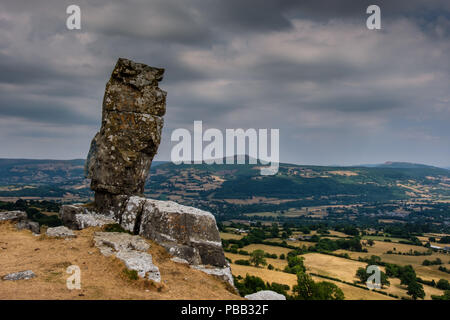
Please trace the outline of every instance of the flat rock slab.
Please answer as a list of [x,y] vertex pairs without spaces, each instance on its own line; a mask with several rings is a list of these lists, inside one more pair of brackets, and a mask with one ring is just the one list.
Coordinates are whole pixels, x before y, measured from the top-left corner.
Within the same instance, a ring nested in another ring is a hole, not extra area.
[[134,250],[120,250],[116,255],[117,258],[123,261],[128,269],[137,271],[139,277],[144,278],[146,277],[150,280],[157,282],[161,282],[161,277],[160,272],[158,267],[153,264],[151,255],[147,253]]
[[73,232],[73,231],[64,226],[60,226],[58,227],[48,228],[46,232],[47,237],[64,238],[75,238],[76,236]]
[[8,280],[12,281],[23,280],[31,279],[35,277],[37,277],[36,276],[33,271],[29,270],[25,270],[27,271],[22,271],[14,273],[11,273],[3,277],[3,280]]
[[72,205],[65,205],[61,207],[60,214],[64,225],[72,229],[79,230],[84,229],[90,227],[100,227],[109,224],[113,224],[118,222],[111,216],[108,216],[103,214],[99,214],[90,210],[86,207],[80,204],[76,204]]
[[38,222],[35,222],[27,220],[21,220],[16,224],[16,228],[19,230],[29,230],[36,234],[40,234],[40,227]]
[[3,212],[0,212],[0,221],[19,221],[27,219],[27,215],[25,212],[21,211],[7,211]]
[[153,263],[151,254],[145,252],[151,247],[144,239],[137,235],[131,235],[127,233],[113,232],[96,232],[94,235],[94,239],[95,245],[103,255],[108,256],[114,255],[124,263],[128,269],[137,271],[139,277],[148,279],[160,283],[161,279],[159,268],[155,265]]
[[99,248],[102,253],[106,256],[111,255],[116,252],[124,250],[134,250],[144,252],[148,250],[150,246],[146,241],[139,236],[135,235],[131,235],[127,233],[115,232],[96,232],[94,235],[95,246]]
[[246,295],[245,298],[249,300],[286,300],[286,297],[283,295],[270,290],[263,290],[252,294]]
[[217,277],[222,280],[227,282],[233,287],[234,287],[234,283],[232,274],[231,269],[229,266],[220,268],[218,267],[210,267],[202,265],[198,265],[196,266],[191,266],[191,268],[202,271],[203,272],[214,276]]

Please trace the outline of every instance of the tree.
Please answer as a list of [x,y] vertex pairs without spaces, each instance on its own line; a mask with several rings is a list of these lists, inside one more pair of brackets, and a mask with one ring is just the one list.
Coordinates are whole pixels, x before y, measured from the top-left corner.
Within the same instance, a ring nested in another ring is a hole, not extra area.
[[245,278],[241,281],[237,280],[239,279],[234,277],[234,283],[239,292],[241,296],[243,296],[257,292],[263,290],[267,290],[267,286],[266,285],[262,279],[256,276],[252,276],[247,274]]
[[315,296],[316,300],[344,300],[345,297],[343,291],[338,287],[334,284],[330,282],[323,281],[315,284],[316,288],[315,289]]
[[374,240],[370,239],[368,239],[367,242],[368,245],[372,247],[375,243]]
[[438,289],[445,290],[450,290],[450,284],[448,280],[444,279],[440,279],[437,283],[436,286]]
[[382,270],[380,273],[381,287],[382,289],[384,285],[388,286],[390,285],[390,281],[388,279],[387,275]]
[[296,274],[297,274],[300,272],[304,273],[306,271],[306,267],[304,265],[304,258],[302,257],[288,255],[288,259],[287,257],[288,262],[288,266],[285,267],[285,272]]
[[357,269],[356,273],[356,277],[359,278],[361,283],[365,283],[367,280],[369,276],[367,273],[365,268],[361,267]]
[[302,300],[311,300],[313,299],[314,291],[314,286],[315,284],[313,280],[310,275],[308,275],[305,273],[298,273],[297,276],[297,283],[298,284],[293,287],[293,291],[295,295],[295,299]]
[[423,286],[415,280],[408,284],[407,290],[407,294],[410,295],[415,301],[418,298],[424,299],[425,297],[425,293],[423,289]]
[[275,238],[277,238],[279,233],[279,228],[277,223],[273,223],[271,229],[271,236]]
[[408,285],[413,282],[417,282],[416,279],[416,274],[412,266],[410,265],[406,265],[408,266],[400,267],[398,269],[398,277],[400,278],[402,286],[403,285]]
[[264,256],[265,254],[263,250],[258,249],[258,250],[253,251],[251,254],[250,263],[254,264],[257,268],[259,265],[263,265],[263,266],[267,265],[267,262]]
[[316,283],[310,276],[303,272],[299,272],[297,275],[297,285],[293,286],[294,299],[301,300],[342,300],[345,298],[343,293],[341,289],[334,284],[326,281]]
[[450,300],[450,290],[446,290],[444,293],[444,295],[440,296],[435,295],[431,295],[432,300]]
[[[357,269],[356,276],[360,279],[361,283],[366,283],[371,274],[369,274],[367,273],[367,269],[361,267]],[[386,274],[382,271],[380,271],[380,284],[382,289],[384,285],[390,285],[390,283]]]

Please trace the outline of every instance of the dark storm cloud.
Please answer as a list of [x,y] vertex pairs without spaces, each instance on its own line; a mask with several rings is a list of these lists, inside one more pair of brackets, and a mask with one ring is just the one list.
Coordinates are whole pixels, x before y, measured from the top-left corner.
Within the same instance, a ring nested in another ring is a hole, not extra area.
[[[166,160],[170,155],[170,132],[177,127],[191,128],[193,120],[203,120],[205,127],[230,128],[281,128],[281,157],[283,161],[315,163],[357,163],[396,160],[449,164],[450,129],[442,124],[450,120],[450,58],[450,2],[443,0],[418,1],[381,0],[376,2],[382,9],[382,31],[370,31],[365,27],[366,9],[373,1],[349,0],[337,1],[183,0],[64,1],[56,0],[30,1],[2,1],[0,8],[0,132],[3,152],[0,156],[85,157],[91,137],[99,126],[104,86],[118,57],[124,57],[167,69],[160,85],[168,93],[166,122],[159,157]],[[65,28],[66,6],[78,3],[82,12],[82,31],[70,31]],[[29,146],[23,153],[17,145]],[[428,152],[414,152],[421,147]]]
[[95,125],[100,119],[94,119],[85,115],[72,106],[65,105],[64,102],[44,99],[37,100],[32,98],[26,99],[20,96],[6,96],[4,95],[1,100],[0,109],[0,114],[4,117],[19,118],[28,120],[34,122],[42,123],[65,124]]

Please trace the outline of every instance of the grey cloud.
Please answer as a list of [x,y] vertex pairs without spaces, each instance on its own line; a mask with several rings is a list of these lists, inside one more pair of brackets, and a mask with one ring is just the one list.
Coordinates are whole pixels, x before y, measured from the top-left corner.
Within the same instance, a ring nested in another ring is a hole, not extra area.
[[[318,164],[375,162],[369,159],[392,160],[392,156],[410,161],[446,162],[450,157],[448,146],[450,130],[443,119],[450,120],[450,70],[449,49],[450,2],[442,0],[413,1],[381,0],[376,3],[382,8],[383,31],[368,31],[365,27],[365,9],[372,1],[349,0],[339,1],[297,1],[291,0],[269,1],[171,0],[77,1],[82,10],[82,31],[68,31],[65,27],[65,9],[72,1],[43,0],[38,3],[20,0],[0,3],[0,115],[3,152],[0,156],[33,156],[15,145],[31,146],[27,139],[33,139],[35,157],[84,157],[92,135],[99,125],[104,86],[118,57],[125,57],[167,69],[161,87],[168,92],[166,123],[159,159],[168,159],[170,152],[170,135],[172,128],[192,126],[193,120],[203,120],[205,126],[221,128],[232,127],[280,127],[282,161],[314,163]],[[414,147],[423,147],[430,154],[426,156],[414,151]],[[56,136],[64,137],[72,147],[69,151]],[[10,132],[15,123],[17,133]]]

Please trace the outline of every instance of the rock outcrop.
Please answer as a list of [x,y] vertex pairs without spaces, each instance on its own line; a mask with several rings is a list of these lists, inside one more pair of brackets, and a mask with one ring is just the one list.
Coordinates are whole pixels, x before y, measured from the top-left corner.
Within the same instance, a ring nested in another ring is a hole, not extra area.
[[159,146],[165,110],[166,93],[158,87],[158,83],[163,77],[164,69],[150,67],[143,64],[120,58],[117,63],[107,84],[103,101],[102,122],[101,128],[92,141],[87,161],[88,176],[91,180],[91,188],[95,193],[95,202],[98,209],[107,213],[123,195],[142,195],[150,166]]
[[4,212],[0,212],[0,221],[20,221],[25,220],[27,219],[27,215],[25,212],[21,211],[6,211]]
[[283,295],[270,290],[263,290],[252,294],[246,295],[245,298],[249,300],[286,300],[286,297]]
[[117,221],[105,215],[96,213],[93,209],[80,204],[76,204],[74,205],[65,205],[60,213],[63,224],[68,227],[75,230],[79,230],[90,227],[100,227],[107,224],[113,224]]
[[161,282],[161,277],[159,269],[153,262],[151,254],[146,252],[150,247],[148,243],[140,237],[131,235],[126,233],[110,232],[98,232],[94,234],[95,246],[98,247],[101,253],[106,256],[115,255],[118,259],[122,260],[128,269],[137,271],[139,277],[148,279],[157,282]]
[[152,160],[157,151],[160,142],[165,110],[166,93],[158,88],[158,82],[162,80],[164,70],[147,66],[124,59],[119,59],[106,86],[103,104],[102,125],[92,142],[87,161],[88,176],[91,180],[91,188],[95,193],[95,200],[93,205],[74,205],[62,206],[60,214],[64,224],[72,229],[81,229],[91,226],[100,226],[111,223],[117,223],[131,233],[153,240],[164,247],[175,257],[177,262],[187,263],[202,271],[219,276],[233,285],[230,268],[225,258],[219,233],[214,216],[208,212],[191,207],[183,206],[171,201],[161,201],[143,198],[144,187]]
[[17,222],[15,227],[19,230],[21,230],[26,229],[31,231],[36,234],[40,234],[40,227],[38,222],[30,221],[28,218],[26,213],[22,211],[7,211],[5,212],[0,212],[0,222],[4,221],[8,221]]
[[36,276],[32,270],[25,270],[27,271],[22,271],[8,274],[3,277],[3,280],[15,281],[20,280],[26,280],[34,278]]
[[[119,224],[127,231],[154,241],[164,247],[172,255],[176,258],[174,261],[188,264],[197,269],[216,276],[228,282],[232,285],[233,281],[229,265],[225,258],[219,233],[214,216],[210,213],[199,209],[178,204],[171,201],[160,201],[136,196],[124,197],[123,203],[119,202],[114,214],[111,213],[107,216],[96,213],[92,209],[88,210],[84,205],[70,205],[62,206],[60,213],[63,222],[71,228],[79,230],[91,226],[98,226],[105,222],[113,222]],[[91,220],[96,222],[90,224],[84,223]]]
[[40,234],[40,227],[38,222],[28,221],[30,220],[21,220],[16,224],[16,228],[19,230],[29,230],[33,232],[35,234]]
[[53,238],[75,238],[76,236],[73,231],[64,226],[58,226],[60,227],[56,227],[48,228],[46,232],[46,236]]

